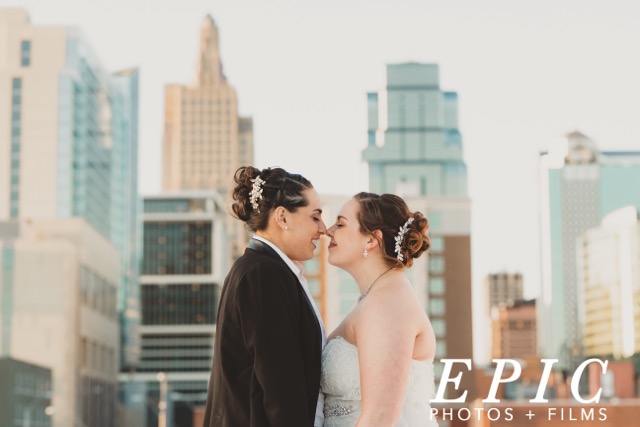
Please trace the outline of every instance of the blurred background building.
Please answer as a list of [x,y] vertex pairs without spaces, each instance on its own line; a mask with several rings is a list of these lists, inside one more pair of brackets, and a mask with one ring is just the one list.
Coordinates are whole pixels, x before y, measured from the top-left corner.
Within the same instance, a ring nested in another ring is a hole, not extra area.
[[[190,85],[170,84],[165,87],[165,102],[163,156],[164,162],[163,179],[165,191],[204,189],[218,191],[228,203],[231,199],[230,193],[235,185],[233,179],[234,173],[241,165],[254,165],[253,144],[253,123],[251,117],[239,117],[237,94],[235,88],[229,84],[224,73],[220,54],[218,29],[211,16],[207,16],[201,25],[198,57],[195,82]],[[228,215],[227,223],[229,232],[230,255],[233,260],[242,254],[248,240],[248,236],[241,222]]]
[[120,337],[116,303],[120,274],[120,257],[116,248],[82,218],[64,219],[28,219],[15,224],[14,238],[8,239],[6,224],[4,231],[5,237],[0,239],[6,262],[8,253],[11,262],[4,265],[3,295],[3,302],[12,302],[3,307],[3,354],[50,370],[51,386],[52,426],[85,425],[110,426],[115,424],[113,414],[117,412],[117,379]]
[[593,141],[577,130],[567,134],[564,140],[554,145],[551,150],[540,155],[540,165],[542,268],[542,295],[539,306],[539,343],[541,356],[545,357],[560,358],[560,366],[566,369],[575,369],[585,355],[583,343],[585,331],[581,322],[580,307],[585,296],[577,278],[581,275],[578,259],[579,238],[588,230],[598,226],[606,215],[620,208],[631,205],[640,210],[640,191],[633,190],[634,184],[640,182],[640,152],[600,152]]
[[626,359],[640,353],[640,223],[637,207],[629,206],[612,212],[604,217],[600,225],[584,232],[578,242],[578,286],[582,300],[579,308],[581,321],[584,326],[583,343],[585,357],[598,357],[616,360]]
[[507,304],[496,305],[492,309],[492,331],[493,335],[492,340],[492,357],[499,359],[509,359],[532,360],[537,358],[537,340],[536,317],[535,300],[517,300]]
[[484,288],[485,300],[488,304],[487,309],[490,314],[492,307],[497,307],[501,305],[510,305],[517,301],[523,300],[523,278],[521,273],[515,273],[500,272],[487,275],[484,281]]
[[[10,232],[2,237],[2,354],[51,369],[53,381],[53,426],[68,426],[79,421],[96,426],[113,425],[116,393],[114,376],[121,362],[123,367],[136,364],[139,353],[136,326],[139,320],[137,276],[138,215],[137,182],[137,139],[138,71],[128,70],[111,74],[102,65],[78,29],[73,27],[32,25],[24,9],[0,9],[0,130],[0,170],[8,172],[0,175],[0,219]],[[16,336],[32,336],[35,342],[25,343]],[[102,260],[88,251],[103,250]]]
[[0,397],[0,425],[7,426],[29,426],[50,427],[52,411],[51,400],[51,370],[39,366],[18,361],[12,358],[0,357]]
[[143,223],[144,237],[141,279],[142,322],[141,327],[142,347],[141,362],[136,372],[120,375],[122,386],[131,390],[132,401],[137,402],[138,411],[134,407],[125,414],[124,425],[153,427],[158,425],[157,407],[160,402],[160,377],[167,382],[167,426],[192,426],[194,408],[205,405],[212,360],[217,310],[222,284],[229,267],[227,260],[226,214],[221,197],[216,192],[200,190],[168,193],[145,197]]

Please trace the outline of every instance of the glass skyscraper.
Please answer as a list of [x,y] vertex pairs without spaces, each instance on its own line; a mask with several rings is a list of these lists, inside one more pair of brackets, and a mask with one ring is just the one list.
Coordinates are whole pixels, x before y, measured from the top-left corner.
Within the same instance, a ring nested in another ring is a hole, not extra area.
[[395,193],[410,196],[467,196],[466,166],[463,160],[462,138],[458,126],[458,93],[442,91],[439,85],[439,68],[437,64],[404,63],[387,65],[387,80],[385,89],[381,93],[368,93],[368,146],[363,153],[363,159],[369,164],[370,190],[376,193]]
[[542,267],[542,296],[539,306],[539,340],[541,356],[560,359],[560,366],[566,369],[573,369],[584,355],[583,342],[583,332],[579,312],[580,300],[584,297],[578,285],[578,240],[585,231],[598,226],[606,215],[625,206],[640,208],[640,192],[636,188],[640,182],[640,152],[612,152],[600,151],[592,140],[577,130],[566,135],[565,139],[540,155],[540,164]]
[[138,109],[139,73],[137,69],[130,69],[114,73],[111,77],[112,129],[113,140],[121,142],[112,146],[111,153],[111,218],[110,239],[120,251],[121,259],[121,286],[118,299],[121,327],[121,363],[123,372],[138,363],[140,352],[140,340],[137,329],[140,323],[140,311],[139,262],[141,254],[141,203],[138,193]]

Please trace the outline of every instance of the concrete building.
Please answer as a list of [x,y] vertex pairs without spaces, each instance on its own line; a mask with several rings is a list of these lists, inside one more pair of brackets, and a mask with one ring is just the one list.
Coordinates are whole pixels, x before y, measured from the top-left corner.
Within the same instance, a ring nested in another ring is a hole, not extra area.
[[120,280],[120,258],[117,249],[82,218],[34,220],[4,222],[0,228],[0,252],[3,256],[0,274],[3,306],[0,318],[3,335],[1,354],[51,370],[52,384],[51,389],[52,427],[65,427],[76,425],[115,426],[117,410],[117,378],[119,346],[120,342],[117,311],[117,291]]
[[579,313],[580,302],[583,298],[578,279],[580,268],[577,264],[578,239],[589,229],[599,226],[602,219],[608,214],[622,207],[633,206],[640,210],[640,192],[631,190],[636,183],[640,182],[640,152],[601,152],[591,139],[578,131],[574,131],[552,146],[550,151],[540,154],[540,165],[542,269],[542,297],[539,301],[539,343],[541,357],[560,358],[560,367],[574,369],[584,355],[583,341],[584,336]]
[[228,269],[226,250],[225,209],[221,198],[216,192],[200,191],[184,191],[144,197],[144,238],[141,282],[142,296],[142,323],[141,327],[142,347],[141,363],[136,371],[119,376],[129,389],[133,401],[142,402],[145,412],[142,417],[133,411],[125,416],[124,424],[154,427],[158,424],[156,409],[160,398],[158,374],[164,374],[168,387],[167,397],[169,408],[167,426],[193,425],[193,408],[205,404],[212,361],[216,317],[221,288]]
[[[458,125],[458,98],[456,93],[442,91],[439,82],[439,68],[437,64],[404,63],[387,65],[386,86],[379,93],[368,93],[368,145],[363,151],[363,160],[368,163],[370,190],[376,193],[395,193],[405,198],[411,209],[425,213],[430,222],[430,234],[432,246],[428,255],[418,260],[410,271],[412,282],[420,292],[424,292],[425,305],[437,336],[436,358],[473,358],[471,299],[470,203],[467,193],[466,167],[463,157],[462,139]],[[470,398],[475,395],[472,376],[463,376],[461,389],[469,391]],[[448,396],[453,399],[461,394],[449,387]],[[436,379],[443,366],[436,364]]]
[[524,301],[520,300],[507,305],[495,306],[492,309],[492,358],[500,358],[519,359],[524,360],[537,358],[537,339],[536,316],[535,300]]
[[613,212],[604,217],[601,226],[586,231],[579,240],[578,251],[578,284],[582,298],[580,306],[581,322],[584,326],[583,337],[584,354],[588,357],[607,357],[615,359],[624,359],[640,352],[640,222],[637,208],[630,206]]
[[513,273],[502,272],[498,273],[492,273],[486,276],[484,282],[485,302],[487,302],[487,310],[490,314],[492,308],[502,305],[510,305],[517,301],[523,300],[523,279],[521,273]]
[[[239,116],[237,94],[235,88],[229,84],[224,73],[219,48],[219,36],[218,29],[210,15],[203,20],[200,32],[200,43],[195,82],[191,85],[171,84],[165,87],[165,102],[163,156],[164,160],[163,187],[165,191],[202,189],[218,191],[224,198],[225,202],[230,200],[234,173],[241,165],[253,165],[253,139],[252,118]],[[229,218],[228,225],[232,256],[237,258],[243,251],[249,238],[240,222]]]

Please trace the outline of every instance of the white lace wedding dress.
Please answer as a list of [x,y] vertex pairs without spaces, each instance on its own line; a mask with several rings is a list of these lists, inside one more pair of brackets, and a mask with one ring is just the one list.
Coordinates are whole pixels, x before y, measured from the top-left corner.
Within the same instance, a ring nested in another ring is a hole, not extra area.
[[[338,336],[329,342],[322,353],[321,387],[325,397],[325,404],[324,408],[325,420],[324,427],[354,427],[361,413],[361,398],[359,364],[357,348],[343,338]],[[433,363],[429,361],[417,361],[413,360],[411,368],[402,414],[395,427],[438,427],[437,421],[431,415],[430,400],[434,395],[434,376]]]

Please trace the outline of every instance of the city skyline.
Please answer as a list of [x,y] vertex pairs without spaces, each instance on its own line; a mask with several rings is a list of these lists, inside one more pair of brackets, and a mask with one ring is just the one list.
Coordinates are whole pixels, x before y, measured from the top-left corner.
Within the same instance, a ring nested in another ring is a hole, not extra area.
[[[409,1],[343,5],[332,1],[321,7],[280,1],[266,5],[255,1],[168,3],[152,8],[150,3],[116,1],[108,5],[87,5],[75,0],[53,5],[43,1],[13,1],[8,5],[25,7],[35,25],[78,25],[109,70],[141,66],[140,127],[140,186],[142,194],[157,193],[161,187],[162,96],[165,83],[195,81],[194,68],[197,57],[196,39],[203,17],[210,13],[221,31],[221,56],[232,85],[238,88],[241,114],[254,117],[257,167],[278,165],[306,174],[321,193],[351,194],[367,188],[367,175],[359,154],[367,144],[366,93],[383,87],[385,63],[412,61],[440,64],[443,90],[455,90],[460,96],[460,128],[465,137],[465,159],[469,168],[469,194],[472,200],[472,250],[474,287],[480,286],[487,273],[502,270],[523,272],[526,297],[539,296],[540,270],[537,207],[537,154],[575,126],[594,140],[602,150],[632,149],[640,138],[639,107],[634,101],[640,93],[640,60],[629,54],[640,34],[636,25],[640,7],[620,1],[601,6],[574,1],[556,4],[549,1],[517,6],[501,0],[480,5],[469,2],[450,5]],[[343,171],[338,178],[330,170]],[[114,22],[121,31],[113,33]]]

